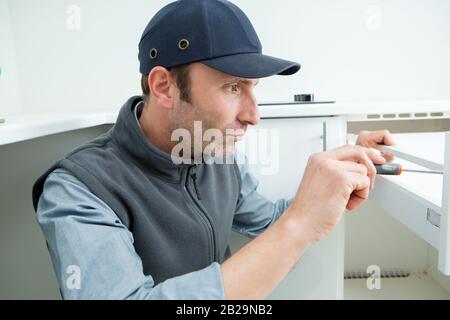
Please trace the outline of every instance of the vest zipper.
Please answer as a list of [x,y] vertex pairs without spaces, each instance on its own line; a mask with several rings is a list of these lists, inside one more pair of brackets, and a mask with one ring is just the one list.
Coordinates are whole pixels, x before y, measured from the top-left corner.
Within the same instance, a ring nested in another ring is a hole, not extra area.
[[[208,234],[209,234],[213,261],[216,261],[216,246],[215,235],[214,230],[212,226],[212,223],[209,217],[204,211],[199,204],[195,203],[195,198],[191,196],[196,208],[200,213],[200,217],[204,222],[208,230]],[[195,165],[191,167],[192,172],[189,176],[192,178],[196,195],[198,200],[202,200],[201,199],[197,182],[196,165]]]
[[199,189],[197,183],[197,176],[196,171],[196,167],[195,165],[192,169],[191,178],[192,178],[194,183],[194,187],[197,197],[198,200],[202,200],[201,197]]

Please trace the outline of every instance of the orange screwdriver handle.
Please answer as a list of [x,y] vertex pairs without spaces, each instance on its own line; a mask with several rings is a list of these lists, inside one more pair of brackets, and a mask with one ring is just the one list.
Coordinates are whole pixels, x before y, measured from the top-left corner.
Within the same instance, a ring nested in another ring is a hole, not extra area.
[[377,174],[384,175],[400,175],[402,172],[402,168],[401,164],[393,163],[386,163],[384,164],[376,164],[375,167],[377,171]]

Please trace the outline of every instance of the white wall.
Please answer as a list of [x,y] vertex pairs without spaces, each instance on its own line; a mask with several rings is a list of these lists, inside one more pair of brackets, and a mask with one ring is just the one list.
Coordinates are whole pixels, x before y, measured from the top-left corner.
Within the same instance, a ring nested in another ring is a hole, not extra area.
[[[273,77],[261,82],[257,91],[258,101],[290,100],[295,92],[314,92],[317,99],[350,100],[385,100],[450,98],[450,0],[339,0],[269,0],[253,1],[235,0],[253,22],[260,36],[266,53],[299,61],[303,65],[299,74],[289,77]],[[25,112],[38,112],[44,110],[87,110],[119,107],[129,95],[140,93],[137,53],[137,45],[141,34],[150,17],[167,1],[135,0],[131,2],[118,0],[0,0],[0,17],[4,16],[3,9],[9,5],[18,60],[18,71],[22,87],[22,105]],[[76,24],[76,11],[67,12],[71,4],[80,9],[80,29],[71,30],[68,26]],[[8,48],[13,45],[12,41],[5,41]],[[0,99],[5,101],[3,89]]]
[[261,88],[261,98],[283,97],[290,98],[293,91],[311,91],[324,99],[351,100],[383,100],[441,98],[450,96],[450,62],[447,58],[450,54],[450,2],[445,0],[341,0],[337,1],[325,0],[286,0],[282,1],[238,1],[246,5],[268,53],[278,54],[299,60],[303,66],[302,71],[294,78],[269,82]]
[[18,89],[19,87],[14,40],[11,25],[9,3],[4,0],[0,0],[0,118],[4,115],[9,113],[20,112],[21,110],[21,104]]
[[[154,1],[127,2],[117,0],[113,1],[95,0],[70,1],[52,0],[37,1],[25,0],[9,1],[16,40],[20,78],[27,78],[27,90],[23,97],[24,108],[28,112],[37,112],[43,110],[89,110],[119,107],[129,95],[139,93],[139,84],[137,54],[137,44],[148,17],[153,15],[161,4]],[[79,15],[79,29],[77,20]]]

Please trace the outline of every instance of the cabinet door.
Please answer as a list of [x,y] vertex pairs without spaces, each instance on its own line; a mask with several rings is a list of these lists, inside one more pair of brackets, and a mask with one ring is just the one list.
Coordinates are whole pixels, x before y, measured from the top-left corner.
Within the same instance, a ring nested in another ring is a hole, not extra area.
[[[238,144],[238,148],[246,153],[249,159],[251,171],[260,181],[258,191],[266,196],[271,200],[276,200],[280,198],[290,198],[294,196],[302,177],[309,156],[313,153],[318,152],[344,144],[346,131],[345,122],[341,117],[319,117],[317,118],[287,118],[263,119],[258,127],[250,129],[244,140]],[[343,278],[344,228],[342,221],[331,234],[321,241],[315,244],[307,251],[277,288],[270,294],[269,299],[333,299],[342,298],[343,290]],[[230,242],[233,252],[250,240],[233,232]]]

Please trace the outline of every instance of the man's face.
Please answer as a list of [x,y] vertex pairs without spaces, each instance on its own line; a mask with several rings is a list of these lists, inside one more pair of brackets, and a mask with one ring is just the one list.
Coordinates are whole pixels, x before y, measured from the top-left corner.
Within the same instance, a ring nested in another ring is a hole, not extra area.
[[[191,155],[196,155],[203,151],[207,153],[214,147],[214,156],[227,155],[234,151],[234,144],[243,137],[248,125],[256,125],[259,121],[259,114],[255,97],[253,91],[258,82],[258,79],[247,79],[234,77],[216,70],[200,63],[195,63],[191,65],[189,76],[190,80],[190,103],[177,99],[174,110],[171,129],[186,128],[190,133],[194,143],[200,143],[202,147],[196,150],[192,147]],[[217,133],[221,133],[222,139],[217,139]],[[197,133],[201,124],[201,136]],[[213,134],[208,136],[208,131]]]

